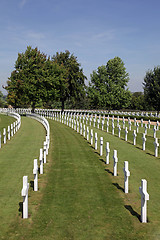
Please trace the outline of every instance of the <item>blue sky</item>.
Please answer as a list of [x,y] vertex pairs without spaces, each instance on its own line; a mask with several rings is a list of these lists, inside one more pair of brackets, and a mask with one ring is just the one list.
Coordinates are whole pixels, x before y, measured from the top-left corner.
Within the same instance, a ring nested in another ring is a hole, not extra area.
[[125,64],[126,69],[130,76],[130,80],[128,86],[131,91],[143,91],[142,83],[147,70],[152,69],[156,66],[160,65],[160,1],[158,0],[66,0],[1,0],[0,16],[0,90],[4,92],[2,85],[6,85],[6,81],[14,69],[14,65],[19,52],[25,52],[27,46],[38,47],[40,51],[52,56],[57,52],[68,50],[76,56],[83,69],[84,73],[89,79],[92,71],[97,69],[98,66],[105,65],[108,60],[117,56],[121,58]]

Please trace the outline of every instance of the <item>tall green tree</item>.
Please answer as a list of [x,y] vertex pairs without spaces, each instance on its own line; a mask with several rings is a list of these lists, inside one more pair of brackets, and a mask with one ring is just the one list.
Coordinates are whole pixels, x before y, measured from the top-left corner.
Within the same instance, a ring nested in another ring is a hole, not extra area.
[[145,75],[143,84],[144,92],[145,103],[151,108],[157,110],[159,113],[160,109],[160,66],[157,66],[156,68],[155,66],[153,70],[148,70]]
[[134,92],[133,94],[132,92],[131,104],[130,108],[136,110],[146,110],[146,105],[144,100],[144,96],[143,92]]
[[129,75],[126,71],[126,69],[123,62],[119,57],[115,57],[115,58],[108,61],[105,67],[103,64],[102,66],[98,67],[97,71],[93,71],[91,75],[91,81],[90,85],[88,89],[88,93],[90,100],[92,109],[93,108],[102,108],[115,109],[126,108],[130,105],[131,95],[130,91],[126,88],[127,84],[129,80]]
[[83,69],[80,67],[80,63],[78,63],[77,58],[67,50],[65,52],[55,53],[57,54],[52,57],[53,62],[54,62],[64,67],[66,71],[65,78],[61,83],[59,87],[59,95],[58,97],[62,104],[62,111],[63,111],[65,104],[66,101],[69,101],[72,105],[72,107],[76,106],[76,102],[81,101],[82,98],[85,94],[85,81],[86,77],[83,73]]
[[19,53],[17,59],[15,63],[15,70],[11,73],[11,77],[9,79],[5,88],[8,92],[8,103],[15,107],[24,106],[31,106],[33,111],[35,107],[57,97],[59,91],[58,89],[61,81],[63,81],[63,76],[65,69],[52,61],[43,53],[42,54],[38,48],[33,49],[29,45],[24,53]]

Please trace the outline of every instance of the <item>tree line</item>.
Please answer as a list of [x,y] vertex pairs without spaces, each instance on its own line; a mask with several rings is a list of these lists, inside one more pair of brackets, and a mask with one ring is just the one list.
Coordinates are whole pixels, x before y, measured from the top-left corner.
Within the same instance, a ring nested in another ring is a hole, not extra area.
[[[96,71],[95,69],[90,76],[90,80],[89,84],[86,84],[87,77],[84,74],[80,64],[75,56],[68,51],[57,53],[51,57],[41,52],[37,47],[35,48],[28,46],[24,53],[19,53],[15,65],[15,69],[11,73],[11,75],[8,79],[7,84],[4,88],[8,91],[7,99],[7,103],[15,108],[22,107],[31,107],[33,111],[37,107],[46,108],[63,108],[90,109],[124,109],[147,110],[160,110],[160,68],[155,66],[154,70],[147,71],[143,83],[144,93],[140,92],[132,93],[128,89],[127,85],[129,81],[129,75],[126,70],[124,63],[120,57],[116,57],[110,60],[104,65],[98,67]],[[1,93],[0,100],[3,97]],[[0,105],[2,105],[1,100]]]

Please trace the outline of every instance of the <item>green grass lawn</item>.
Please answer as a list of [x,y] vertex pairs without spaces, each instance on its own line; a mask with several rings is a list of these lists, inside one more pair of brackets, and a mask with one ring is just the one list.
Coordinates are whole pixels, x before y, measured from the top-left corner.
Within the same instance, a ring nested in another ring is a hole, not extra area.
[[[159,202],[160,194],[158,186],[159,178],[160,160],[152,155],[147,153],[118,137],[92,127],[98,134],[98,151],[95,151],[93,147],[79,134],[70,128],[56,121],[49,120],[51,129],[51,137],[50,152],[48,157],[44,175],[39,177],[39,191],[35,193],[30,187],[29,196],[29,219],[22,219],[19,210],[19,204],[22,200],[20,193],[22,186],[22,176],[28,174],[29,178],[33,179],[32,168],[33,170],[33,160],[39,152],[42,137],[44,133],[44,129],[35,121],[31,119],[23,118],[22,127],[16,135],[14,139],[8,144],[8,150],[6,145],[3,149],[3,159],[0,151],[0,161],[2,165],[2,169],[8,169],[10,165],[10,172],[6,171],[0,170],[0,176],[1,182],[0,193],[2,200],[0,203],[2,211],[0,212],[1,218],[4,223],[1,227],[1,239],[13,239],[48,240],[52,239],[59,240],[69,239],[82,240],[91,239],[95,240],[104,239],[108,240],[131,239],[137,240],[146,239],[160,239],[160,228],[159,224],[160,220]],[[148,224],[139,223],[141,198],[139,192],[142,177],[148,181],[148,192],[150,196],[148,203]],[[102,135],[104,139],[104,152],[105,150],[105,142],[109,141],[111,150],[110,155],[110,164],[105,166],[105,153],[102,158],[99,155],[99,140]],[[129,169],[131,173],[129,181],[129,194],[124,194],[123,189],[123,181],[124,177],[123,170],[124,161],[129,161]],[[113,151],[116,148],[118,152],[118,177],[113,177]],[[12,160],[12,156],[8,151],[13,148],[15,148],[15,142],[18,142],[22,149],[21,154]],[[13,204],[8,200],[9,196],[13,199]],[[30,160],[26,159],[26,154],[30,155]],[[6,184],[6,175],[10,180]],[[35,150],[28,150],[29,146]],[[33,135],[29,138],[32,129]],[[27,148],[25,153],[23,145]]]
[[[21,212],[18,211],[21,205],[22,200],[21,193],[23,176],[28,174],[29,181],[33,180],[33,173],[32,175],[33,167],[33,159],[39,157],[39,150],[42,145],[45,135],[45,131],[42,125],[36,121],[29,118],[22,118],[22,123],[21,127],[14,137],[4,145],[2,149],[0,149],[0,218],[1,222],[0,229],[0,239],[9,239],[7,232],[9,231],[10,227],[14,222],[17,216],[21,216]],[[1,119],[5,120],[5,115]]]
[[6,133],[7,131],[7,129],[10,124],[10,127],[12,123],[16,121],[16,119],[12,117],[6,115],[0,114],[0,131],[2,138],[3,141],[3,128],[6,128]]
[[[8,232],[9,239],[30,239],[39,240],[44,239],[48,240],[53,239],[57,239],[61,240],[68,239],[109,239],[124,239],[152,239],[152,229],[158,226],[158,216],[155,215],[158,210],[158,204],[154,201],[159,198],[154,192],[156,186],[151,190],[152,184],[149,183],[149,191],[152,200],[149,206],[149,224],[141,224],[139,220],[140,208],[140,195],[138,189],[140,185],[141,177],[148,177],[147,173],[148,169],[144,171],[137,167],[139,159],[142,157],[141,167],[144,165],[145,153],[131,145],[124,142],[115,137],[98,130],[98,135],[102,135],[105,140],[109,140],[111,145],[111,153],[115,146],[118,150],[119,163],[118,170],[119,176],[115,178],[112,175],[112,170],[113,162],[111,156],[111,162],[109,166],[105,165],[102,158],[100,158],[98,152],[95,151],[85,139],[70,128],[58,122],[50,120],[51,132],[51,145],[49,158],[46,167],[47,174],[44,176],[40,184],[40,191],[35,194],[31,191],[30,196],[30,206],[29,210],[30,214],[30,218],[26,220],[21,219],[20,216],[16,216],[15,220]],[[127,196],[123,192],[123,180],[122,169],[124,160],[132,161],[129,166],[131,171],[130,186],[130,192]],[[146,164],[150,161],[155,159],[151,156],[147,155]],[[158,166],[157,164],[156,176],[158,172]]]

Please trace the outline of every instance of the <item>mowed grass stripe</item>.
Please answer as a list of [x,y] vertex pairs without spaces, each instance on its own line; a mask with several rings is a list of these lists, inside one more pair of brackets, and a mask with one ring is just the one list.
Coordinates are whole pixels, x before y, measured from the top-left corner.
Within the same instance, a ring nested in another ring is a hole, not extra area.
[[[16,120],[16,119],[12,117],[6,115],[0,114],[0,130],[2,138],[2,143],[3,141],[3,129],[6,128],[6,132],[7,134],[7,130],[8,126],[12,126],[10,125],[12,124],[17,121]],[[8,139],[8,136],[7,137]]]
[[9,230],[11,222],[14,222],[16,217],[19,213],[18,208],[19,210],[19,202],[22,202],[21,192],[23,176],[28,175],[29,182],[33,177],[33,162],[34,158],[39,158],[39,150],[41,146],[42,148],[43,141],[45,137],[45,130],[43,126],[38,122],[34,120],[29,118],[23,117],[22,119],[22,123],[21,127],[14,137],[0,150],[0,218],[2,223],[4,223],[0,225],[1,238],[5,239],[5,232]]
[[47,175],[47,183],[45,187],[42,191],[43,196],[38,210],[32,217],[31,222],[21,221],[19,229],[18,239],[48,239],[46,240],[55,239],[77,239],[75,240],[84,239],[147,239],[143,231],[141,232],[137,230],[143,227],[136,218],[137,225],[133,224],[133,218],[125,208],[124,203],[117,190],[112,184],[110,176],[105,170],[101,161],[99,161],[99,157],[87,142],[77,133],[68,127],[58,122],[50,121],[51,131],[51,138],[52,162]]

